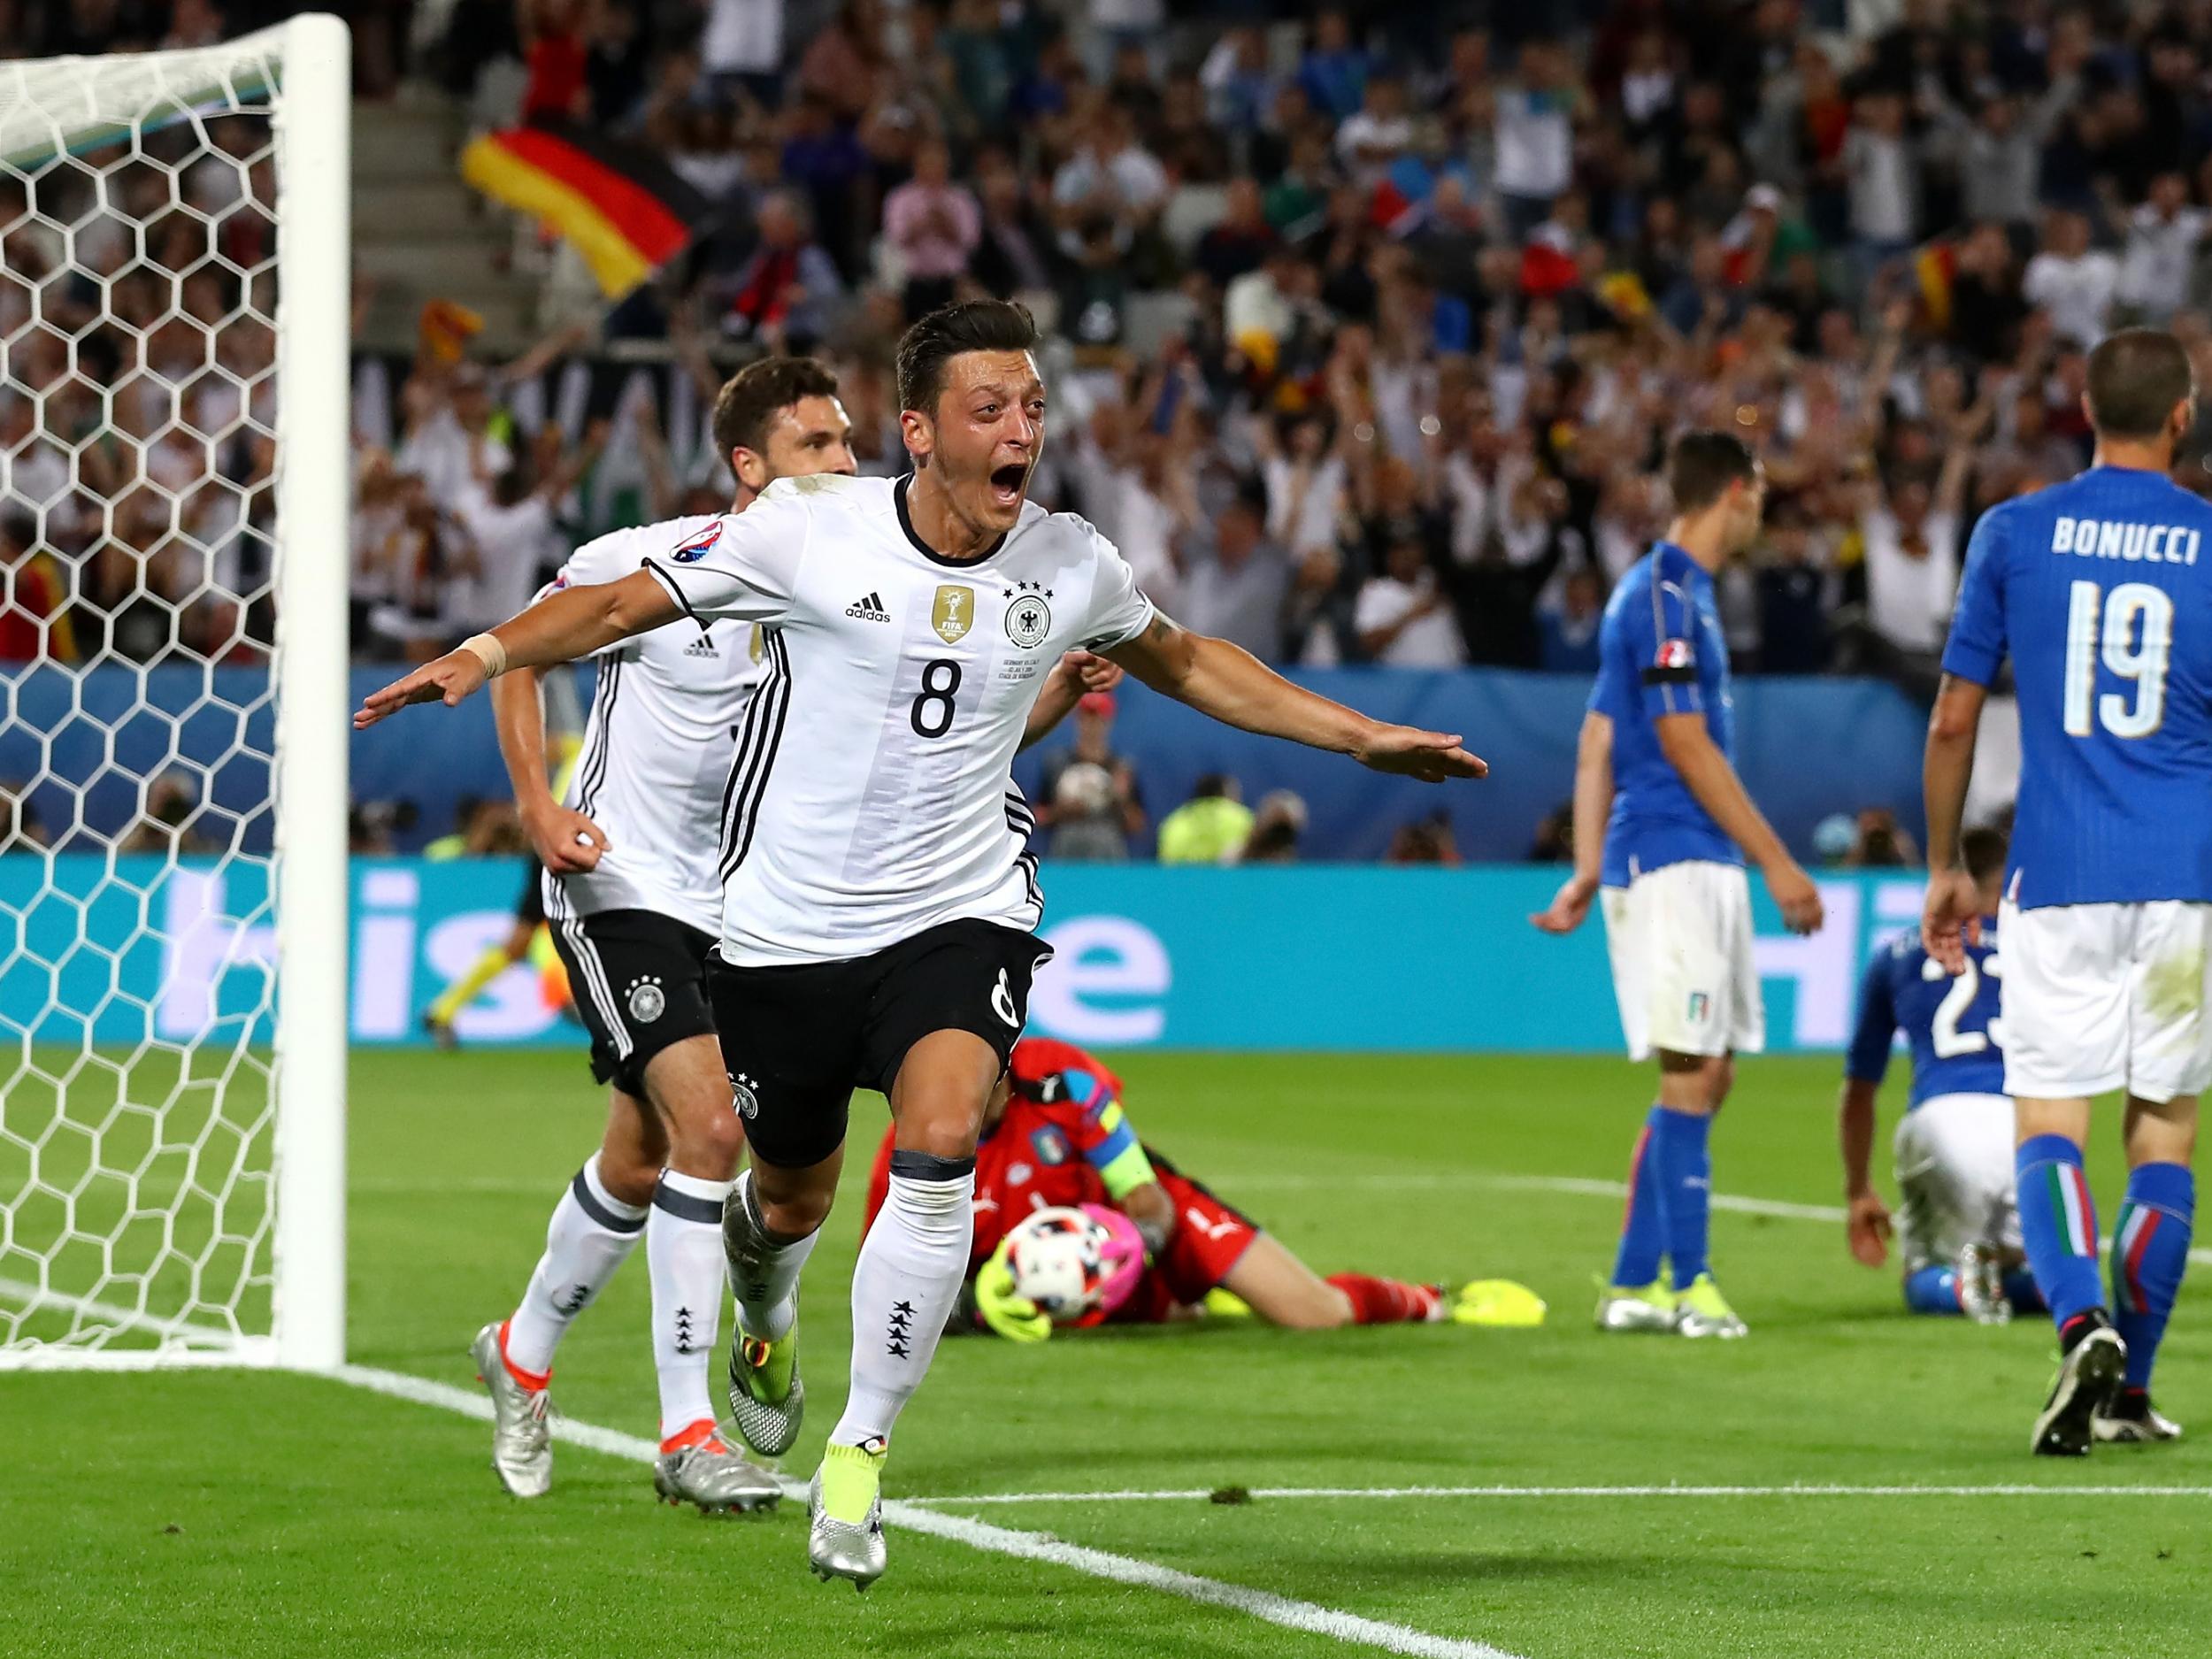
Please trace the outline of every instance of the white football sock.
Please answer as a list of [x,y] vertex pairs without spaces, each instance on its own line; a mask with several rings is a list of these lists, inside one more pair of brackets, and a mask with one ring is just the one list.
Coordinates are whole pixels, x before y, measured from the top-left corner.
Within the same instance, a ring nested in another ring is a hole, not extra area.
[[788,1333],[796,1317],[796,1290],[802,1271],[820,1234],[818,1231],[795,1240],[784,1239],[766,1230],[752,1191],[753,1176],[749,1169],[739,1177],[732,1201],[726,1208],[724,1240],[728,1277],[734,1295],[741,1327],[749,1336],[773,1342]]
[[610,1280],[643,1234],[647,1209],[614,1199],[600,1181],[600,1156],[595,1152],[578,1172],[555,1208],[548,1228],[546,1248],[507,1327],[506,1353],[511,1366],[527,1373],[542,1374],[550,1371],[556,1348],[573,1319]]
[[900,1150],[893,1153],[887,1200],[868,1233],[856,1267],[852,1286],[853,1340],[850,1389],[844,1414],[829,1438],[833,1444],[857,1445],[889,1435],[897,1417],[925,1377],[961,1289],[972,1247],[975,1161]]
[[665,1441],[693,1424],[716,1417],[708,1386],[709,1366],[716,1346],[724,1283],[720,1236],[724,1201],[733,1184],[664,1171],[644,1228],[651,1280],[651,1325],[660,1399],[661,1438]]

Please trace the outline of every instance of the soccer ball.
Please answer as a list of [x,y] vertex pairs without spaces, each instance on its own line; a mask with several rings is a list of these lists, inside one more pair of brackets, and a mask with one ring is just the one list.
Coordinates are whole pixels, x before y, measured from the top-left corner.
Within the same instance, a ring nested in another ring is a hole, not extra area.
[[1096,1306],[1110,1271],[1104,1254],[1112,1239],[1104,1227],[1078,1209],[1059,1207],[1040,1210],[1020,1222],[1009,1235],[1008,1263],[1017,1294],[1030,1301],[1057,1323],[1073,1322]]

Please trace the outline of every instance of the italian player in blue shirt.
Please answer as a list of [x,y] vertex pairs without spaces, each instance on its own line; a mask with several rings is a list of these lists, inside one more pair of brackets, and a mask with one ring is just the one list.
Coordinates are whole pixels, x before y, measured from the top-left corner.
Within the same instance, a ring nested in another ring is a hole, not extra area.
[[1839,1139],[1846,1179],[1848,1244],[1855,1256],[1870,1268],[1885,1264],[1893,1232],[1891,1213],[1870,1179],[1877,1098],[1901,1030],[1912,1053],[1910,1094],[1893,1147],[1905,1301],[1914,1311],[2001,1325],[2016,1311],[2041,1311],[2044,1306],[2025,1268],[2015,1200],[2013,1106],[2004,1089],[1996,916],[2006,864],[2005,835],[1985,827],[1962,837],[1963,863],[1977,884],[1982,935],[1967,948],[1965,972],[1955,978],[1926,952],[1916,929],[1878,949],[1865,971],[1840,1103]]
[[[2085,405],[2098,442],[2092,468],[2070,481],[2003,503],[1984,516],[1971,539],[1924,764],[1932,874],[1922,928],[1927,950],[1956,974],[1979,931],[1974,880],[1962,863],[1959,829],[1985,693],[2009,657],[2018,687],[2023,772],[2001,918],[2007,1090],[2016,1100],[2017,1203],[2029,1264],[2060,1331],[2061,1367],[2031,1434],[2037,1455],[2083,1455],[2095,1440],[2170,1440],[2181,1431],[2150,1405],[2151,1369],[2183,1276],[2192,1225],[2198,1095],[2212,1079],[2212,1027],[2206,1010],[2208,942],[2212,942],[2212,507],[2170,480],[2175,449],[2193,421],[2195,395],[2188,354],[2170,334],[2134,328],[2108,337],[2090,354]],[[2092,1097],[2124,1088],[2128,1185],[2112,1235],[2109,1307],[2099,1273],[2097,1216],[2083,1168]]]
[[1671,1331],[1687,1337],[1740,1338],[1747,1328],[1722,1295],[1709,1267],[1709,1128],[1732,1083],[1734,1053],[1763,1048],[1764,1028],[1744,857],[1758,864],[1791,930],[1809,933],[1822,923],[1820,894],[1751,801],[1733,769],[1733,728],[1726,649],[1717,612],[1712,574],[1757,535],[1765,482],[1755,454],[1732,434],[1700,430],[1677,438],[1666,465],[1676,512],[1665,536],[1616,587],[1600,628],[1600,668],[1579,739],[1574,797],[1575,872],[1534,925],[1561,934],[1578,927],[1602,888],[1609,958],[1630,1057],[1659,1060],[1659,1089],[1633,1153],[1625,1217],[1614,1270],[1596,1308],[1601,1331]]

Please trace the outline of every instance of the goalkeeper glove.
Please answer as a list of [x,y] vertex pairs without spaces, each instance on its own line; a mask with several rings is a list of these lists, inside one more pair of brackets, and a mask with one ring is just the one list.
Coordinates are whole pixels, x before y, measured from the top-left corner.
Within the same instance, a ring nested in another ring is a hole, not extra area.
[[1052,1331],[1051,1320],[1033,1301],[1018,1295],[1009,1260],[1009,1243],[1004,1240],[977,1272],[972,1284],[976,1315],[990,1331],[1014,1342],[1034,1343],[1048,1340]]

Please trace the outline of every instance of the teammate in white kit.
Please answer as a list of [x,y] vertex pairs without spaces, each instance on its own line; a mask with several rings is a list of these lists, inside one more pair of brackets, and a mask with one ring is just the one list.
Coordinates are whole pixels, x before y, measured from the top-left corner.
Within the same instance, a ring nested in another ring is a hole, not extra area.
[[1030,506],[1025,491],[1042,442],[1045,403],[1028,312],[1002,301],[947,306],[908,330],[897,365],[904,438],[918,471],[900,481],[823,477],[780,481],[749,511],[684,538],[624,580],[558,595],[369,697],[356,723],[367,726],[416,701],[457,702],[506,669],[565,661],[685,617],[761,624],[766,674],[748,710],[725,798],[721,942],[709,991],[751,1153],[725,1214],[741,1326],[733,1393],[747,1438],[796,1432],[796,1281],[833,1197],[852,1088],[887,1093],[897,1132],[887,1194],[854,1272],[852,1387],[811,1493],[810,1562],[818,1575],[871,1584],[885,1567],[879,1487],[891,1428],[926,1372],[959,1290],[969,1255],[975,1145],[986,1104],[1024,1023],[1032,973],[1049,950],[1034,934],[1043,905],[1026,841],[1032,818],[1008,771],[1041,683],[1066,649],[1096,649],[1160,691],[1232,724],[1348,754],[1375,769],[1436,780],[1484,772],[1457,736],[1381,724],[1282,680],[1234,645],[1185,632],[1154,609],[1114,549],[1084,519]]
[[[480,1331],[471,1349],[495,1405],[494,1468],[511,1494],[534,1498],[549,1489],[552,1460],[545,1421],[553,1353],[566,1330],[643,1237],[651,1274],[651,1333],[661,1399],[657,1491],[712,1510],[772,1506],[781,1491],[772,1473],[737,1456],[717,1432],[708,1379],[722,1296],[720,1209],[743,1148],[707,1005],[703,972],[718,929],[719,888],[713,848],[734,734],[758,674],[746,624],[662,627],[603,653],[583,753],[563,797],[549,789],[539,672],[518,672],[493,687],[494,717],[522,818],[541,862],[544,911],[591,1041],[594,1077],[612,1086],[604,1138],[554,1209],[544,1252],[512,1316]],[[726,383],[716,403],[713,431],[737,480],[731,513],[741,513],[779,476],[855,471],[848,420],[831,371],[809,358],[767,358]],[[649,557],[720,521],[712,514],[612,532],[576,549],[545,593],[619,580]]]

